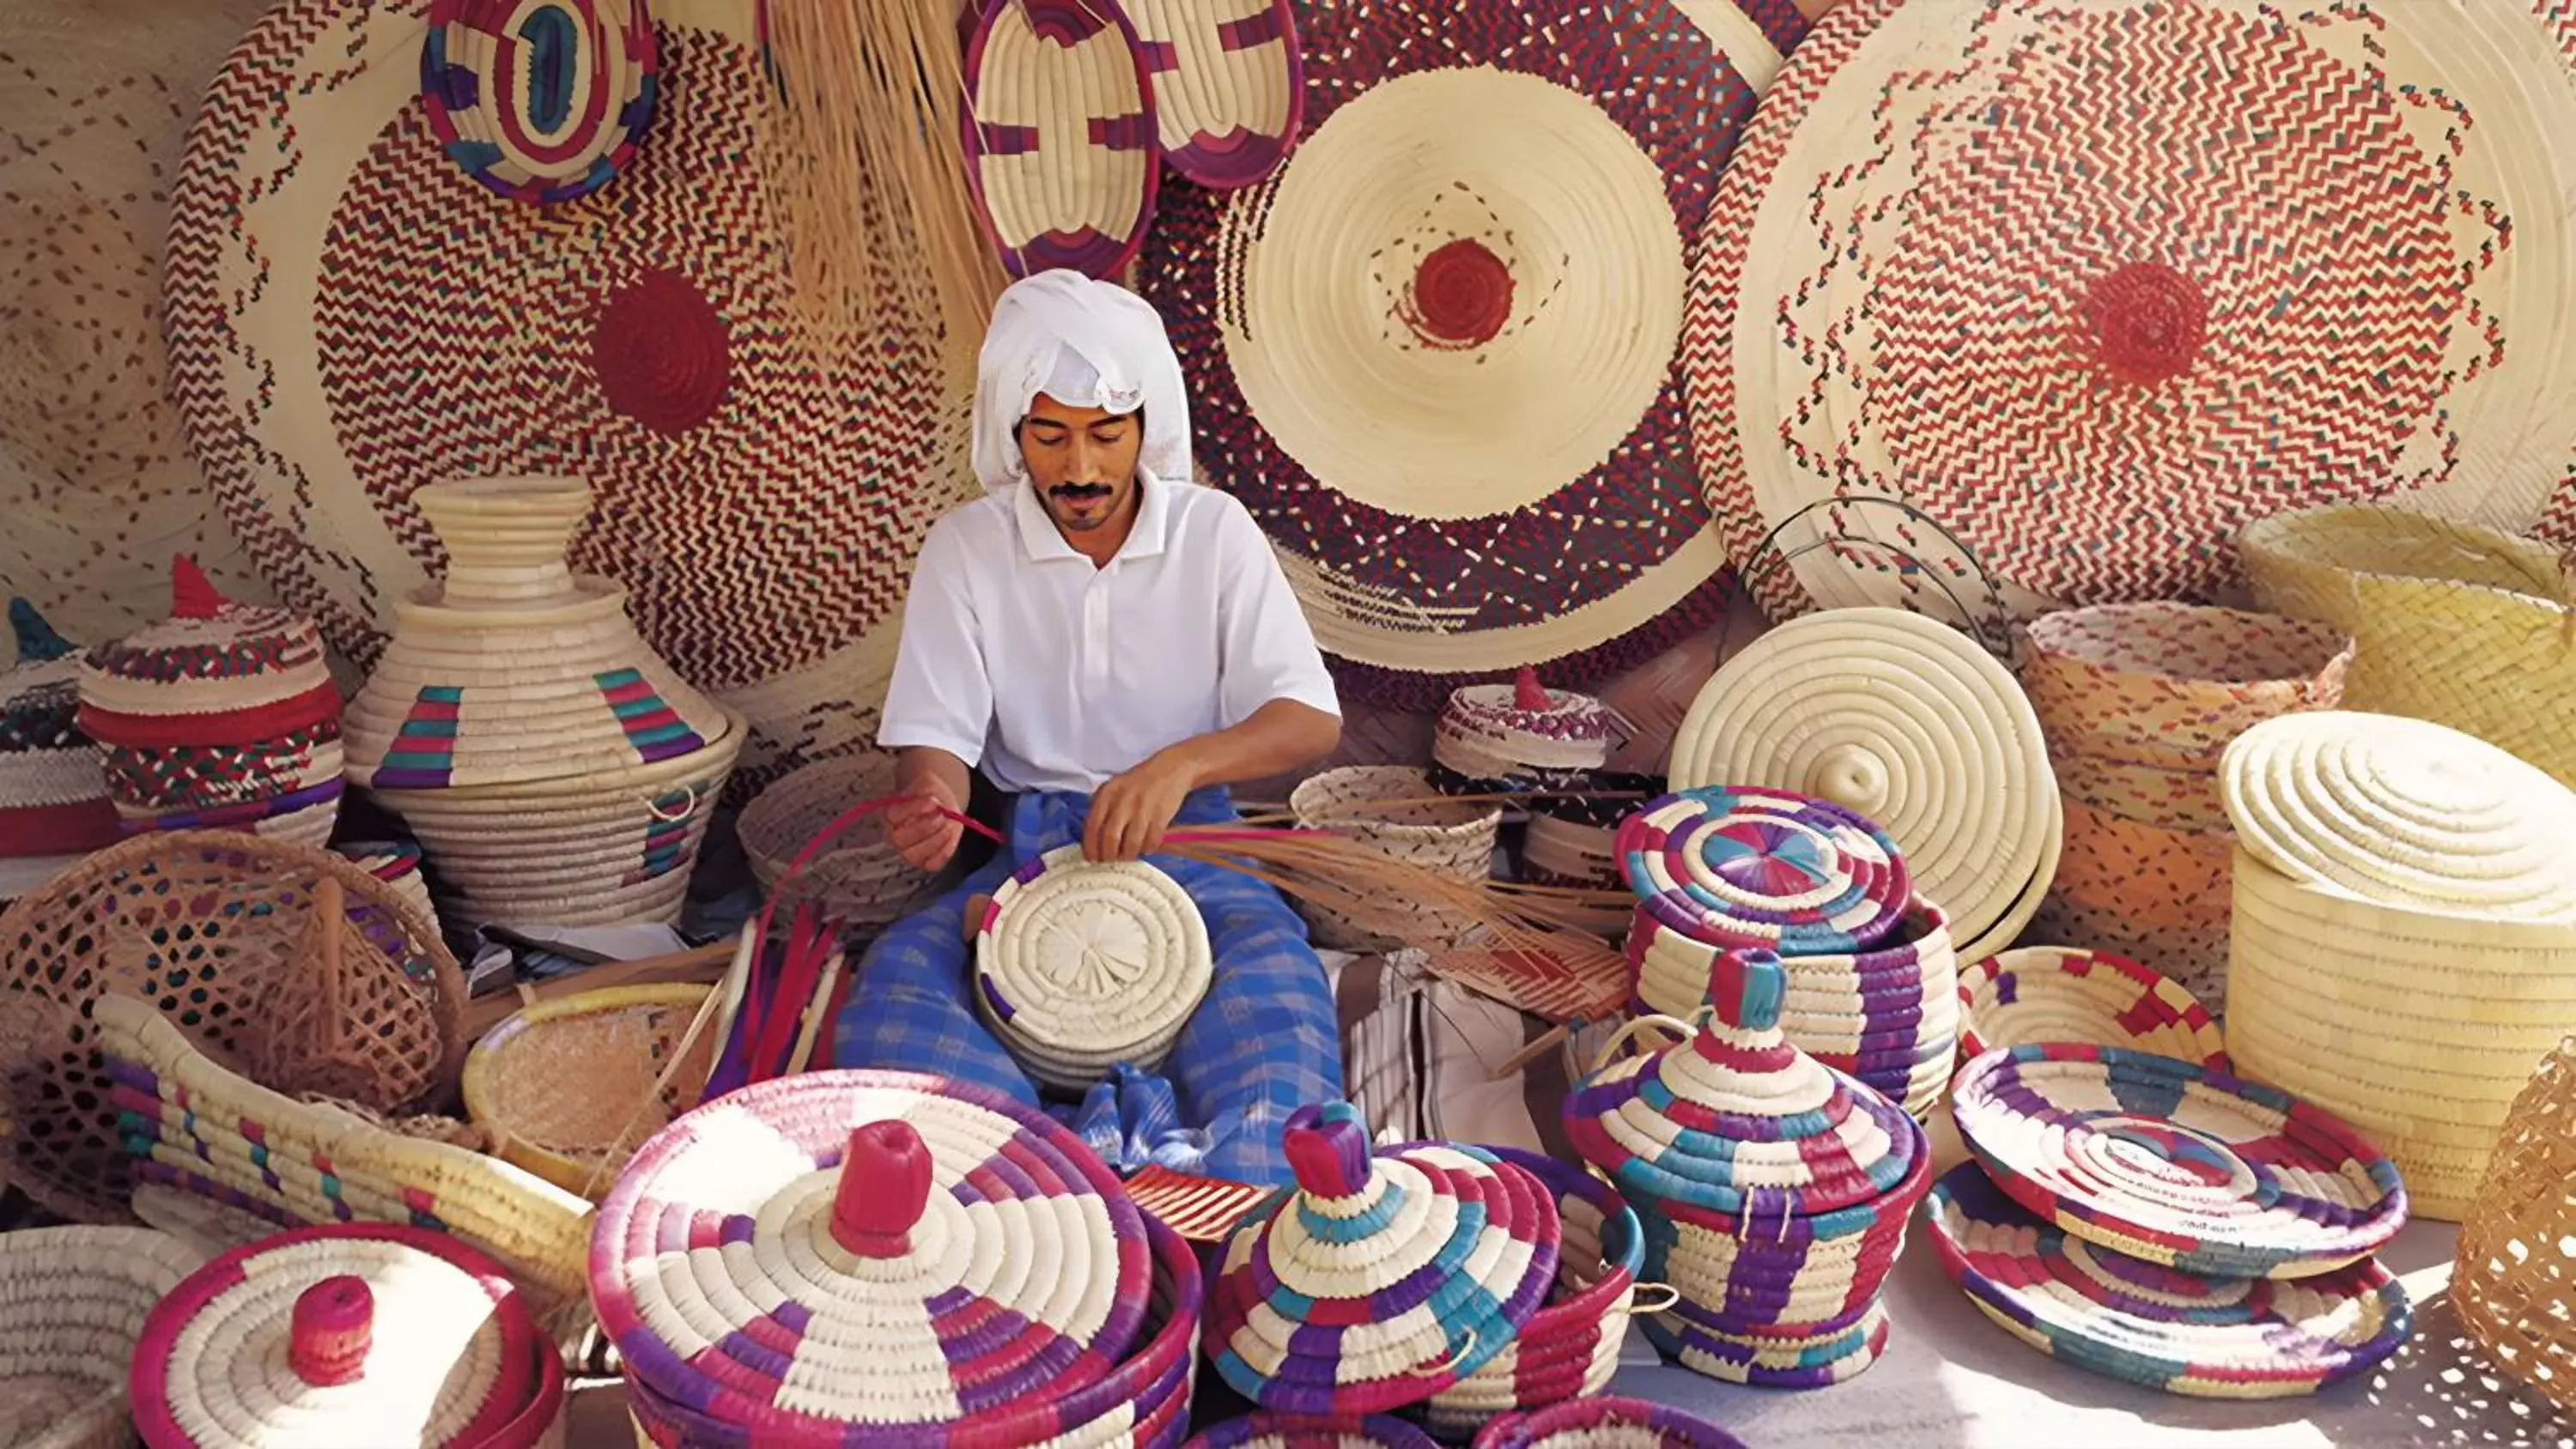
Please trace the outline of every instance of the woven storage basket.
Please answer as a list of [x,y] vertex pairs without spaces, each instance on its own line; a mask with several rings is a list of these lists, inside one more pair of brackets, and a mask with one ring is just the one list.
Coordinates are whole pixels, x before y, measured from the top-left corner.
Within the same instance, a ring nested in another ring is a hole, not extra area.
[[702,985],[612,987],[533,1005],[509,1018],[476,1043],[465,1060],[461,1089],[468,1115],[488,1134],[492,1153],[573,1192],[596,1199],[613,1183],[616,1171],[646,1139],[696,1102],[716,1055],[720,1033],[699,1020],[712,990]]
[[280,1091],[322,1093],[382,1112],[406,1112],[446,1090],[463,1055],[461,973],[435,932],[392,888],[336,855],[230,833],[176,833],[143,837],[95,854],[0,915],[0,985],[45,1019],[34,1040],[0,1065],[0,1086],[15,1106],[14,1176],[22,1188],[64,1216],[94,1221],[123,1221],[129,1177],[89,1011],[98,997],[113,991],[149,999],[198,1042]]
[[1255,1414],[1218,1423],[1189,1439],[1183,1449],[1436,1449],[1436,1441],[1406,1421],[1389,1416],[1374,1415],[1339,1421],[1320,1421],[1294,1416]]
[[122,1449],[133,1442],[125,1372],[153,1306],[201,1264],[204,1257],[166,1234],[146,1229],[67,1227],[23,1230],[0,1235],[0,1441],[16,1449]]
[[1433,757],[1437,764],[1469,780],[1494,782],[1507,786],[1542,786],[1605,767],[1618,732],[1615,716],[1595,698],[1570,692],[1550,691],[1539,685],[1533,670],[1523,668],[1515,684],[1467,685],[1454,690],[1435,725]]
[[[1301,828],[1334,830],[1401,861],[1466,881],[1483,881],[1491,876],[1502,812],[1486,805],[1433,801],[1430,780],[1422,769],[1403,766],[1352,766],[1325,771],[1298,785],[1289,802]],[[1359,951],[1452,944],[1468,930],[1464,923],[1430,908],[1411,911],[1405,940],[1369,933],[1333,910],[1300,900],[1318,947]],[[1415,802],[1378,808],[1377,801]]]
[[[2033,921],[2049,937],[2132,954],[2175,979],[2203,1003],[2216,1007],[2224,1002],[2227,977],[2226,948],[2233,832],[2224,828],[2202,833],[2182,833],[2097,810],[2071,800],[2065,801],[2066,849],[2047,899]],[[2100,921],[2113,923],[2118,939],[2099,939],[2084,928]]]
[[0,857],[42,857],[78,853],[112,844],[119,833],[104,774],[101,750],[77,727],[79,662],[71,644],[55,633],[23,598],[9,600],[9,615],[15,637],[16,663],[0,672]]
[[2396,508],[2350,505],[2283,513],[2246,526],[2237,548],[2258,603],[2268,609],[2322,623],[2353,635],[2357,650],[2344,695],[2344,708],[2434,720],[2488,741],[2576,785],[2576,718],[2558,704],[2576,683],[2576,644],[2571,644],[2566,608],[2575,599],[2559,552],[2531,539]]
[[2056,946],[2034,946],[2011,950],[1963,969],[1959,982],[1961,1057],[1972,1060],[1991,1049],[2053,1041],[2108,1046],[2163,1056],[2222,1071],[2230,1069],[2219,1028],[2204,1006],[2176,982],[2131,959],[2111,953]]
[[2147,765],[2213,768],[2227,744],[2249,727],[2280,714],[2338,707],[2355,648],[2351,636],[2333,627],[2272,614],[2169,602],[2100,605],[2045,614],[2025,626],[2020,678],[2047,737],[2052,758],[2084,754]]
[[[735,828],[751,868],[766,892],[779,896],[795,856],[841,813],[863,801],[893,793],[896,764],[890,755],[867,753],[805,766],[767,787],[741,812]],[[873,931],[901,919],[928,897],[935,879],[907,863],[886,837],[881,816],[859,820],[804,866],[781,898],[791,903],[811,898],[846,927]]]
[[100,1048],[108,1058],[112,1101],[138,1179],[202,1196],[284,1227],[333,1222],[432,1223],[503,1262],[547,1317],[582,1304],[591,1204],[511,1165],[448,1143],[402,1136],[342,1110],[294,1101],[231,1072],[197,1049],[183,1033],[142,1002],[111,995],[94,1007]]
[[1705,1419],[1672,1407],[1633,1398],[1603,1397],[1579,1399],[1497,1419],[1475,1438],[1473,1449],[1622,1449],[1745,1449],[1742,1441]]
[[1078,843],[1035,857],[994,890],[974,931],[974,1005],[997,1037],[1038,1083],[1064,1093],[1083,1093],[1121,1063],[1156,1072],[1214,982],[1214,961],[1205,922],[1186,890],[1148,862],[1088,863]]
[[2449,1295],[2466,1332],[2515,1377],[2571,1412],[2576,1414],[2576,1320],[2570,1320],[2569,1305],[2576,1300],[2576,1038],[2569,1038],[2546,1059],[2516,1099],[2483,1181],[2461,1224]]
[[1601,1392],[1616,1371],[1639,1288],[1636,1275],[1643,1262],[1644,1243],[1637,1215],[1608,1185],[1580,1169],[1536,1153],[1495,1146],[1489,1149],[1498,1159],[1529,1172],[1556,1194],[1561,1232],[1555,1283],[1545,1305],[1522,1324],[1511,1346],[1491,1362],[1430,1398],[1423,1407],[1426,1423],[1438,1434],[1462,1438],[1495,1415]]
[[1285,1126],[1285,1151],[1296,1180],[1249,1213],[1230,1234],[1209,1294],[1205,1350],[1223,1381],[1262,1411],[1342,1421],[1428,1399],[1497,1359],[1539,1307],[1555,1276],[1561,1241],[1556,1194],[1545,1182],[1481,1149],[1444,1143],[1372,1151],[1359,1109],[1338,1101],[1298,1109]]
[[383,1224],[307,1227],[230,1251],[191,1275],[153,1310],[133,1358],[129,1381],[137,1426],[148,1449],[260,1449],[291,1444],[399,1444],[434,1449],[555,1449],[563,1443],[564,1367],[554,1345],[538,1331],[524,1299],[498,1264],[450,1237],[424,1228]]

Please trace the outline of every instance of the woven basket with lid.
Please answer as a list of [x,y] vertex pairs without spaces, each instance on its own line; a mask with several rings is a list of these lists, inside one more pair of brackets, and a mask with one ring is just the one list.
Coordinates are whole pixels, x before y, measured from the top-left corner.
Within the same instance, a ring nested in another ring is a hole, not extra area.
[[2382,506],[2340,505],[2275,515],[2246,526],[2238,538],[2238,553],[2259,604],[2351,634],[2357,647],[2343,702],[2345,708],[2433,720],[2486,740],[2576,786],[2576,718],[2558,704],[2576,681],[2576,652],[2567,645],[2567,609],[2576,599],[2560,552],[2538,541],[2430,515]]
[[561,1445],[564,1386],[562,1359],[536,1327],[515,1286],[497,1264],[447,1235],[416,1227],[335,1225],[299,1229],[224,1254],[193,1274],[152,1311],[129,1374],[136,1422],[149,1449],[286,1449],[290,1446],[418,1445],[425,1449],[520,1449]]
[[[1324,771],[1299,784],[1289,801],[1300,828],[1334,830],[1393,858],[1466,881],[1483,881],[1491,875],[1502,812],[1492,806],[1431,800],[1432,784],[1424,770],[1405,766],[1351,766]],[[1368,932],[1331,909],[1301,899],[1297,905],[1312,927],[1315,945],[1331,950],[1387,950],[1408,945],[1425,947],[1462,937],[1468,926],[1428,907],[1412,912],[1414,939],[1402,941]]]
[[17,1449],[121,1449],[132,1442],[125,1372],[154,1305],[200,1265],[203,1257],[168,1235],[147,1229],[70,1227],[21,1230],[0,1235],[0,1441]]
[[1539,684],[1533,669],[1523,668],[1514,684],[1463,685],[1452,693],[1435,726],[1433,756],[1436,763],[1464,779],[1510,787],[1542,786],[1604,768],[1619,731],[1616,717],[1597,699],[1566,691],[1550,691]]
[[2576,1168],[2576,1036],[2550,1054],[2515,1101],[2485,1177],[2461,1226],[2449,1296],[2467,1333],[2515,1377],[2535,1388],[2569,1412],[2576,1413],[2576,1326],[2567,1309],[2576,1299]]
[[79,663],[72,645],[55,633],[25,600],[12,598],[8,606],[16,647],[14,666],[0,672],[0,857],[73,855],[112,843],[120,833],[104,776],[101,750],[77,728]]
[[1197,906],[1177,882],[1149,862],[1092,863],[1075,844],[1033,858],[995,889],[975,929],[974,1001],[1000,1041],[1039,1083],[1067,1092],[1082,1093],[1122,1061],[1148,1072],[1157,1070],[1213,983],[1214,961],[1206,927]]
[[1475,1438],[1473,1449],[1622,1449],[1744,1449],[1743,1442],[1707,1420],[1670,1406],[1622,1396],[1579,1399],[1497,1419]]

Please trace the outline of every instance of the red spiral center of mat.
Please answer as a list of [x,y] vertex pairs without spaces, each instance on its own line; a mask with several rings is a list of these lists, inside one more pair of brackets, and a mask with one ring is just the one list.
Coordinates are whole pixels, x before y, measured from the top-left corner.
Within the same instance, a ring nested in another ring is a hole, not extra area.
[[1510,317],[1515,282],[1507,265],[1482,243],[1467,237],[1445,243],[1421,258],[1411,286],[1405,321],[1424,340],[1441,347],[1466,348],[1481,345],[1498,335]]
[[372,1335],[373,1298],[367,1282],[354,1275],[338,1275],[323,1280],[304,1290],[296,1299],[291,1314],[288,1352],[290,1369],[306,1384],[322,1388],[349,1383],[361,1376]]
[[2165,264],[2129,263],[2092,283],[2082,307],[2083,322],[2100,362],[2117,379],[2135,385],[2153,384],[2187,371],[2206,338],[2207,300],[2193,282]]
[[591,360],[611,409],[653,431],[673,436],[687,431],[711,417],[727,395],[731,373],[730,337],[714,307],[687,276],[669,269],[651,269],[610,295],[599,309],[591,336]]

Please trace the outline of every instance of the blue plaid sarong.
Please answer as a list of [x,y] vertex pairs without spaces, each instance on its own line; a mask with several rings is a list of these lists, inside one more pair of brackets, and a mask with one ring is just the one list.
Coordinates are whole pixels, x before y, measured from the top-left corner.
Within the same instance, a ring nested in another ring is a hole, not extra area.
[[[1058,1110],[1112,1164],[1131,1171],[1156,1161],[1167,1168],[1271,1187],[1291,1182],[1281,1139],[1284,1122],[1298,1107],[1343,1096],[1342,1060],[1335,1004],[1302,920],[1273,887],[1222,867],[1157,855],[1150,861],[1175,879],[1200,907],[1216,961],[1212,988],[1177,1040],[1162,1076],[1119,1070],[1078,1107]],[[995,1090],[1040,1107],[1039,1091],[973,1010],[964,911],[969,897],[990,893],[1033,856],[1079,840],[1090,800],[1085,794],[1027,794],[1016,800],[1006,846],[959,888],[885,932],[869,951],[833,1029],[833,1065],[930,1072]],[[1180,826],[1221,826],[1238,820],[1226,791],[1209,789],[1190,796],[1177,819]]]

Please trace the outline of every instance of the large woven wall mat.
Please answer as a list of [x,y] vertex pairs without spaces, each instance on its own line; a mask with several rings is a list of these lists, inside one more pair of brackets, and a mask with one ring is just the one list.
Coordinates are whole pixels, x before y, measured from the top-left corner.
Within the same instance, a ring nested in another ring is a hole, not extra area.
[[2188,1273],[2216,1277],[2310,1277],[2359,1261],[2385,1245],[2408,1219],[2408,1196],[2395,1165],[2334,1115],[2283,1091],[2171,1058],[2095,1045],[2055,1042],[1994,1049],[1961,1069],[1952,1105],[1961,1136],[1998,1184],[2025,1207],[2091,1242]]
[[[21,1186],[63,1215],[91,1221],[120,1221],[128,1176],[90,1011],[97,998],[114,991],[153,1001],[197,1041],[279,1091],[324,1093],[384,1112],[404,1111],[445,1091],[462,1056],[463,979],[452,955],[395,889],[328,852],[229,833],[168,833],[140,838],[96,854],[0,914],[0,948],[13,1010],[43,1013],[47,1024],[28,1049],[1,1065],[17,1120],[13,1175]],[[336,891],[341,913],[325,909]]]
[[132,1442],[125,1367],[134,1352],[153,1306],[199,1266],[204,1258],[175,1238],[146,1228],[58,1227],[14,1231],[0,1237],[0,1440],[16,1449],[109,1449]]
[[497,1155],[573,1192],[595,1198],[607,1192],[624,1163],[642,1143],[698,1100],[722,1041],[706,1003],[711,987],[684,985],[615,987],[531,1005],[476,1041],[464,1063],[460,1087],[466,1111]]
[[1205,187],[1224,188],[1251,184],[1267,177],[1280,163],[1302,127],[1305,95],[1294,5],[1288,0],[1123,0],[1151,83],[1160,148],[1165,167]]
[[861,336],[825,347],[797,326],[779,220],[763,196],[761,120],[771,100],[750,4],[679,0],[653,6],[662,71],[656,123],[625,174],[582,202],[540,209],[497,198],[445,159],[416,95],[429,1],[293,0],[274,9],[244,38],[207,95],[176,191],[166,281],[175,389],[191,445],[261,571],[359,664],[373,663],[397,602],[443,562],[411,494],[439,478],[549,473],[590,478],[602,507],[573,545],[573,565],[630,587],[639,628],[658,656],[753,722],[752,775],[866,738],[894,658],[892,621],[919,538],[941,509],[975,492],[965,465],[966,388],[942,366],[934,323],[888,289]]
[[[2382,496],[2517,528],[2533,522],[2571,458],[2568,431],[2528,425],[2576,404],[2576,335],[2549,324],[2565,294],[2576,154],[2550,140],[2576,126],[2576,39],[2553,0],[2354,4],[2287,15],[2262,0],[2132,0],[2083,6],[1856,0],[1824,18],[1764,105],[1710,210],[1687,330],[1694,433],[1716,513],[1740,562],[1775,525],[1796,561],[1763,580],[1770,609],[1938,600],[1934,579],[1976,589],[1974,555],[2022,616],[2061,604],[2212,594],[2229,581],[2228,539],[2248,520],[2295,502]],[[1901,497],[1963,543],[1963,552],[1891,509],[1830,506],[1853,495]],[[2350,196],[2355,158],[2390,185]],[[1864,542],[1808,549],[1832,534]]]
[[1422,679],[1557,662],[1549,680],[1579,687],[1653,654],[1718,617],[1723,553],[1686,453],[1677,361],[1689,240],[1701,227],[1716,176],[1759,92],[1807,24],[1790,4],[1652,2],[1606,10],[1569,0],[1485,0],[1439,8],[1318,0],[1297,8],[1306,81],[1304,135],[1276,177],[1226,194],[1169,187],[1139,278],[1167,320],[1202,409],[1194,454],[1206,478],[1242,497],[1279,546],[1325,650],[1359,666],[1343,682],[1363,698],[1416,697]]
[[934,884],[934,877],[906,862],[886,835],[881,814],[861,818],[789,880],[793,860],[824,828],[852,806],[893,792],[896,764],[891,756],[872,751],[804,766],[765,788],[737,817],[735,828],[750,867],[765,891],[790,901],[813,899],[844,925],[861,929],[886,926],[908,914]]
[[2031,946],[2004,952],[1962,969],[1958,984],[1961,1056],[1972,1060],[1991,1049],[2055,1041],[2107,1046],[2167,1057],[2225,1072],[2229,1067],[2221,1032],[2206,1008],[2178,983],[2127,957],[2102,951],[2056,946]]
[[336,1105],[294,1100],[242,1077],[202,1051],[160,1011],[133,997],[107,996],[94,1009],[99,1044],[108,1059],[114,1104],[139,1183],[161,1186],[261,1219],[275,1228],[351,1221],[436,1226],[502,1261],[550,1319],[568,1309],[586,1314],[585,1275],[591,1204],[515,1166],[446,1141],[398,1133]]
[[2273,1083],[2347,1119],[2399,1165],[2417,1217],[2456,1222],[2469,1209],[2515,1096],[2531,1069],[2576,1022],[2576,926],[2414,910],[2366,901],[2287,878],[2241,851],[2235,859],[2226,1016],[2230,1052],[2242,1074]]
[[449,158],[474,180],[513,200],[545,205],[575,199],[603,187],[630,161],[655,111],[659,60],[646,0],[547,0],[531,7],[514,0],[434,0],[421,60],[421,95],[426,117]]
[[1148,862],[1092,863],[1077,843],[1036,857],[993,891],[974,936],[976,1006],[1036,1081],[1065,1092],[1084,1092],[1121,1062],[1156,1072],[1213,983],[1215,965],[1204,918],[1181,884]]
[[2517,1378],[2535,1387],[2570,1413],[2576,1413],[2576,1330],[2563,1309],[2576,1295],[2576,1182],[2576,1037],[2548,1056],[2517,1099],[2473,1206],[2461,1224],[2449,1295],[2466,1332]]
[[2576,725],[2554,704],[2576,680],[2576,663],[2567,646],[2567,609],[2576,606],[2576,586],[2558,549],[2510,533],[2381,507],[2327,507],[2265,518],[2245,528],[2237,544],[2255,596],[2264,606],[2353,633],[2358,650],[2345,693],[2345,708],[2430,719],[2478,736],[2576,786]]
[[0,577],[78,639],[111,638],[158,615],[162,574],[173,551],[193,553],[229,584],[248,584],[252,576],[185,446],[168,394],[158,275],[181,146],[208,77],[271,0],[17,0],[0,8],[0,196],[0,372]]
[[2036,717],[2011,674],[1964,633],[1921,616],[1886,608],[1836,609],[1781,625],[1729,659],[1702,691],[1675,741],[1669,773],[1676,790],[1715,784],[1764,786],[1809,794],[1853,810],[1880,825],[1902,851],[1915,888],[1948,912],[1961,955],[1973,960],[2010,944],[2036,908],[2055,870],[2064,838],[2059,796]]
[[1935,1187],[1928,1204],[1927,1223],[1946,1270],[1985,1315],[2016,1337],[2064,1362],[2156,1389],[2195,1397],[2262,1399],[2306,1394],[2366,1372],[2393,1354],[2411,1332],[2412,1315],[2404,1288],[2373,1259],[2298,1281],[2196,1276],[2095,1246],[2030,1214],[1972,1162],[1958,1165]]
[[2281,714],[2338,707],[2356,648],[2350,635],[2326,624],[2249,611],[2158,601],[2056,611],[2029,622],[2021,632],[2024,647],[2019,676],[2055,755],[2101,755],[2128,762],[2176,767],[2213,765],[2228,743],[2251,726]]
[[1006,268],[1017,277],[1065,267],[1099,278],[1116,277],[1132,260],[1152,219],[1158,182],[1154,96],[1131,24],[1121,6],[1090,0],[989,0],[968,41],[965,63],[968,108],[963,123],[967,171],[980,213]]

